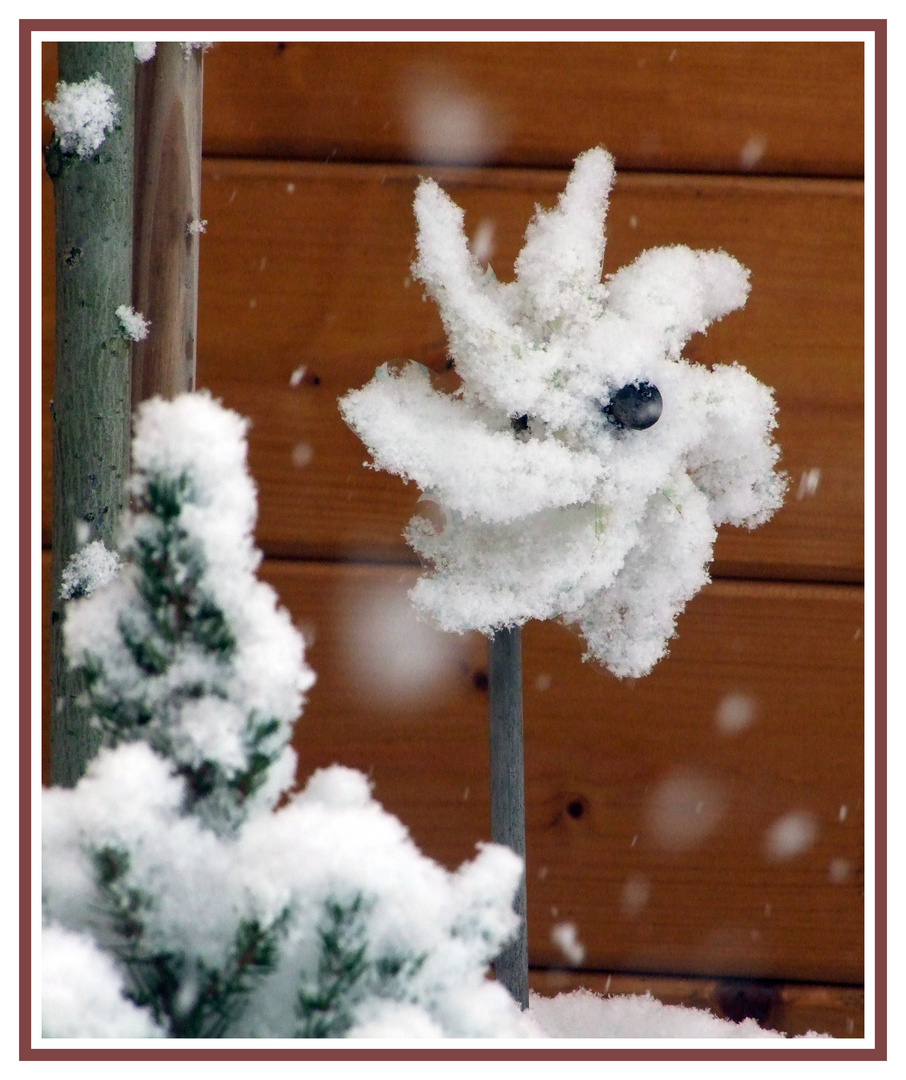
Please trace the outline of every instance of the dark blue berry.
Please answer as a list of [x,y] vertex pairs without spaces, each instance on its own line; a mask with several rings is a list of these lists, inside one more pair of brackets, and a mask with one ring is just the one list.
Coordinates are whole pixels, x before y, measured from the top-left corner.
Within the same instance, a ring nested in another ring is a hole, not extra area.
[[620,427],[633,430],[644,430],[654,425],[661,416],[663,405],[661,394],[654,384],[643,381],[637,384],[630,384],[620,389],[602,410]]

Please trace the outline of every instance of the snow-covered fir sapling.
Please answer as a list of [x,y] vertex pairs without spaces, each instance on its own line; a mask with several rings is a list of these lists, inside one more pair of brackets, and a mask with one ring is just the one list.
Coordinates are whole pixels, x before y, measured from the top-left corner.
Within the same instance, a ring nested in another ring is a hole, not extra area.
[[440,309],[461,387],[453,394],[434,387],[429,370],[413,362],[396,370],[384,364],[366,386],[341,398],[341,413],[371,451],[375,465],[417,483],[434,509],[413,517],[405,536],[429,568],[409,593],[417,609],[448,631],[477,630],[492,636],[492,674],[494,650],[529,619],[557,619],[578,629],[586,641],[587,653],[618,676],[643,676],[664,655],[683,606],[707,581],[717,526],[726,523],[753,527],[767,520],[781,504],[786,481],[776,470],[779,450],[772,440],[776,412],[772,392],[738,364],[710,368],[687,361],[681,353],[687,340],[747,301],[749,272],[727,253],[676,246],[651,249],[603,281],[604,221],[614,170],[612,156],[599,147],[580,154],[556,208],[537,211],[515,264],[515,280],[504,284],[469,252],[462,210],[430,179],[421,180],[415,196],[418,256],[412,269]]
[[246,469],[246,422],[202,393],[143,403],[137,415],[133,448],[132,511],[122,531],[119,559],[94,543],[75,558],[66,577],[65,645],[67,661],[85,675],[81,705],[105,742],[76,788],[46,790],[43,805],[43,1032],[48,1037],[196,1037],[483,1036],[525,1034],[523,1018],[504,990],[484,978],[487,965],[518,925],[512,904],[520,863],[506,848],[487,846],[454,874],[421,855],[400,823],[375,803],[365,776],[339,766],[316,771],[302,792],[290,794],[296,762],[289,735],[314,676],[304,659],[304,642],[270,587],[255,577],[260,558],[251,538],[257,495]]

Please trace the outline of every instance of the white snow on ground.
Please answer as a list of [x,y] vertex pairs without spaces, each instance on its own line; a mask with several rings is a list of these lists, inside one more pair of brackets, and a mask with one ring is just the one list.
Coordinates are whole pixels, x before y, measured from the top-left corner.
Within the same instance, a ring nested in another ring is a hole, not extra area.
[[[529,1015],[546,1038],[633,1039],[692,1038],[748,1039],[783,1038],[781,1033],[764,1030],[752,1019],[737,1023],[715,1017],[709,1011],[675,1005],[665,1005],[649,994],[605,997],[586,990],[578,990],[550,998],[531,993]],[[827,1038],[813,1032],[801,1038]]]

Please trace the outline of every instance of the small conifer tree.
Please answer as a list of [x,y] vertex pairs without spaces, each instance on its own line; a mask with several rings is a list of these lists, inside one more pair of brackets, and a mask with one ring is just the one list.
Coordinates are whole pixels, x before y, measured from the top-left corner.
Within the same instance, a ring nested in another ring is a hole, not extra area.
[[270,588],[255,577],[260,557],[251,540],[257,497],[246,467],[246,422],[202,393],[141,405],[133,444],[132,513],[122,535],[119,559],[92,544],[75,558],[64,579],[66,597],[65,647],[68,663],[85,677],[79,706],[103,737],[102,749],[77,787],[44,793],[43,908],[44,1035],[51,1037],[340,1037],[352,1035],[481,1036],[525,1034],[518,1009],[502,988],[484,978],[487,966],[517,927],[512,900],[522,869],[517,857],[491,844],[453,875],[419,853],[401,824],[374,802],[365,776],[339,766],[318,772],[277,810],[296,773],[291,730],[314,678],[304,659],[304,643]]

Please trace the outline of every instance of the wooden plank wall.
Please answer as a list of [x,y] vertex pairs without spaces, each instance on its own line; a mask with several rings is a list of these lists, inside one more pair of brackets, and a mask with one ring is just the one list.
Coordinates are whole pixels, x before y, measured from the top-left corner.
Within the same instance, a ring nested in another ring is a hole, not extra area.
[[[397,479],[362,468],[366,452],[338,417],[337,396],[365,382],[383,361],[409,357],[443,372],[447,357],[440,319],[408,274],[415,247],[411,200],[419,175],[435,175],[466,209],[468,229],[490,238],[494,271],[507,279],[535,204],[552,205],[576,153],[601,143],[615,153],[619,173],[608,222],[607,272],[656,243],[725,248],[753,270],[750,304],[689,345],[687,356],[706,363],[739,360],[777,391],[783,462],[791,481],[787,503],[770,524],[754,532],[725,528],[716,548],[715,582],[689,604],[670,654],[647,679],[620,681],[581,661],[581,643],[559,626],[530,624],[525,634],[529,929],[533,984],[545,993],[582,985],[607,993],[651,990],[665,1001],[703,1004],[737,1019],[748,1014],[792,1034],[813,1027],[840,1036],[861,1036],[863,961],[863,46],[845,43],[220,43],[206,56],[199,382],[253,421],[249,459],[260,489],[259,542],[267,555],[263,572],[309,635],[318,681],[297,733],[301,777],[335,760],[367,771],[384,806],[401,817],[425,852],[454,867],[489,836],[485,639],[442,635],[415,622],[405,596],[418,570],[400,535],[419,493]],[[45,393],[52,395],[52,266],[45,267]],[[585,954],[570,961],[557,946],[553,928],[571,922]],[[53,49],[47,49],[45,97],[53,93]],[[49,500],[50,431],[45,432],[45,500]]]

